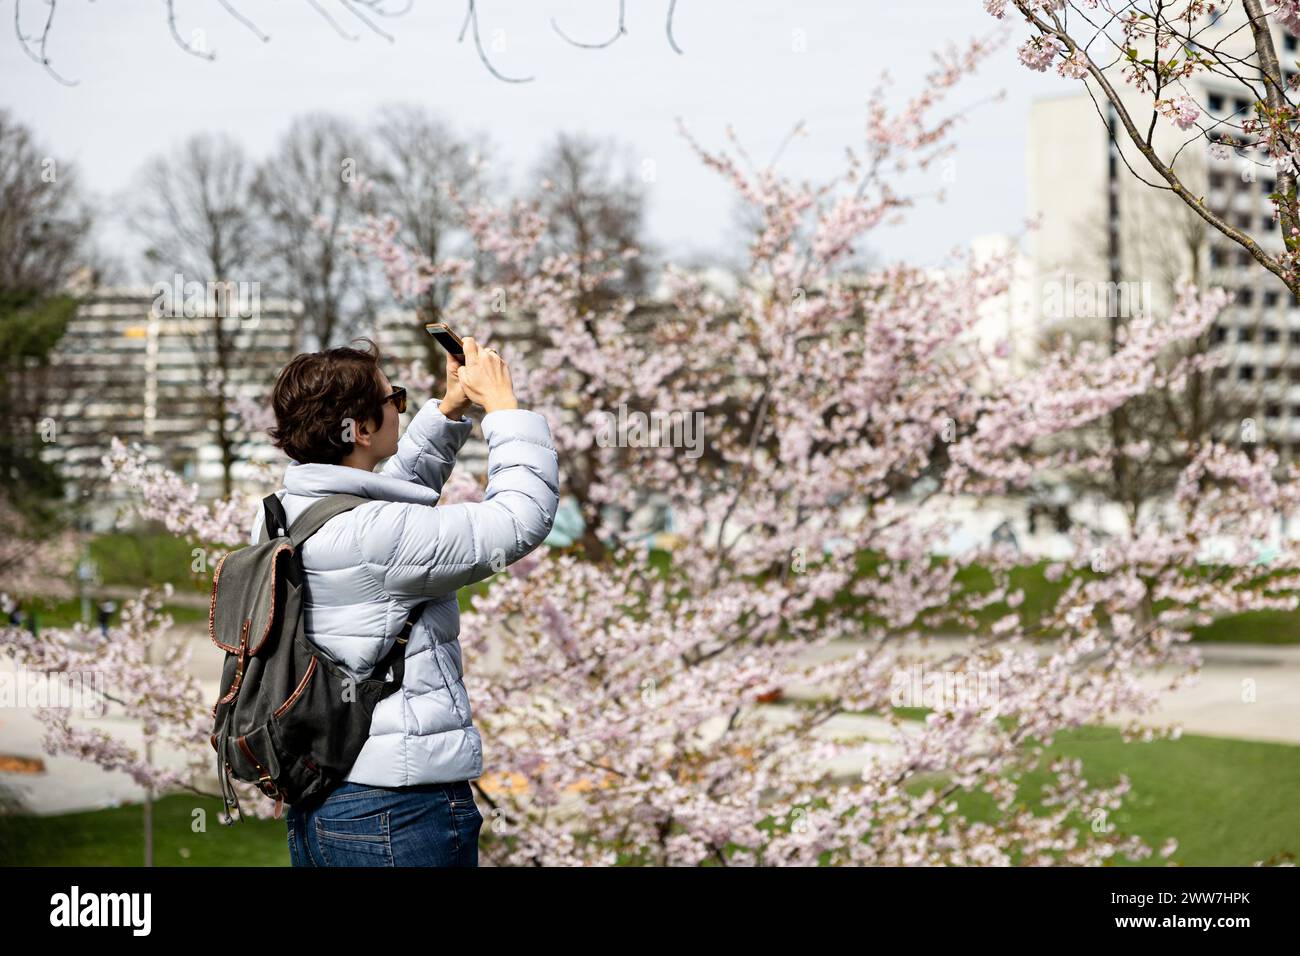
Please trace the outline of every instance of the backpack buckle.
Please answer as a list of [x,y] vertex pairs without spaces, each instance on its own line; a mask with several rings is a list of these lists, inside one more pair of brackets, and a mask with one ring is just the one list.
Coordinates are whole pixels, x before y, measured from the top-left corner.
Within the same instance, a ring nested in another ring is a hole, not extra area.
[[259,778],[257,785],[262,792],[268,797],[277,798],[281,796],[279,788],[274,782],[269,774],[264,773]]

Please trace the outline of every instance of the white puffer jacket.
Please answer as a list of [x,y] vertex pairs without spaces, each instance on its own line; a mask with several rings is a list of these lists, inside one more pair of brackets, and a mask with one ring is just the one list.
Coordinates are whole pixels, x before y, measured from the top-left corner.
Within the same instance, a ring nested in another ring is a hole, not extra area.
[[[290,523],[321,496],[344,493],[375,499],[331,519],[303,545],[305,629],[310,640],[358,678],[365,678],[392,646],[413,606],[429,601],[414,627],[407,646],[402,690],[381,700],[372,717],[370,734],[346,780],[362,784],[387,787],[474,779],[482,775],[482,748],[464,685],[456,590],[488,577],[534,550],[552,530],[558,503],[558,462],[547,421],[535,411],[514,409],[490,412],[480,422],[488,447],[488,481],[483,501],[433,507],[474,424],[467,418],[451,422],[431,400],[422,407],[400,439],[398,451],[377,474],[342,465],[290,463],[280,497]],[[255,543],[263,525],[260,506],[251,535]]]

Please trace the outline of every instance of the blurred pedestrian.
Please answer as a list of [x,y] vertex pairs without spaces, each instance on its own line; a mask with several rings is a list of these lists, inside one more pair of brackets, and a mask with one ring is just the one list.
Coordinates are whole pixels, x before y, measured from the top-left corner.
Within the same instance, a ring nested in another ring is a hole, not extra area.
[[117,603],[111,599],[106,598],[98,604],[98,621],[103,635],[107,638],[112,615],[117,611]]

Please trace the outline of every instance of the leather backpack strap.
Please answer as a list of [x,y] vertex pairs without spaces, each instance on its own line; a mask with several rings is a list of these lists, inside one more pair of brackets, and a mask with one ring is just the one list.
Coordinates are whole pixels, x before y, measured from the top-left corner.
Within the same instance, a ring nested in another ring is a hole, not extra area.
[[[333,517],[350,510],[371,499],[345,494],[334,494],[326,497],[308,507],[289,527],[285,520],[283,507],[278,497],[272,494],[263,500],[267,519],[263,529],[263,537],[269,527],[286,528],[291,542],[296,549]],[[412,608],[390,651],[375,666],[371,675],[383,675],[392,667],[393,677],[385,683],[385,695],[401,687],[404,675],[406,646],[412,630],[427,602],[423,602]]]
[[264,543],[284,532],[288,525],[287,517],[280,497],[273,493],[263,498],[263,513],[264,521],[258,539],[258,543]]
[[370,500],[359,496],[340,494],[336,494],[325,497],[309,506],[292,524],[287,530],[287,535],[296,550],[328,521],[332,518]]

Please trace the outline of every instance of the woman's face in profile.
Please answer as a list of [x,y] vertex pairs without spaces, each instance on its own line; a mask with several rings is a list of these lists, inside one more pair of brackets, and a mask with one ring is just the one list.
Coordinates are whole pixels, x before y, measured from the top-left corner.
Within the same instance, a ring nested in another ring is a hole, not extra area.
[[[372,450],[377,459],[388,458],[397,452],[399,437],[399,414],[394,403],[389,401],[383,404],[383,419],[372,440]],[[386,375],[380,370],[379,375],[384,395],[392,393],[393,388]]]

